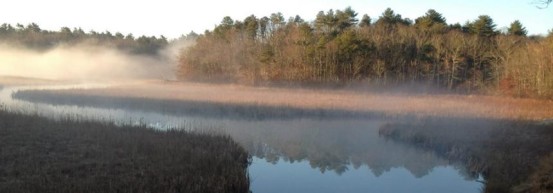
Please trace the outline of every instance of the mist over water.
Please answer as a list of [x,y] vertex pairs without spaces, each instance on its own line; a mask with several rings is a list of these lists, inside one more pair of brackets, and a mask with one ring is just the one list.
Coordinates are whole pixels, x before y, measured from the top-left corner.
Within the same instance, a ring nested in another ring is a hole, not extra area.
[[[249,175],[253,177],[252,190],[259,192],[363,192],[370,190],[377,192],[451,192],[451,186],[459,192],[479,192],[482,186],[478,181],[482,177],[459,163],[453,163],[441,154],[405,143],[399,143],[382,137],[379,129],[391,122],[422,122],[413,124],[426,124],[415,116],[383,116],[386,109],[405,110],[410,115],[422,115],[416,111],[411,112],[407,106],[423,109],[432,105],[425,106],[424,100],[410,94],[398,95],[391,89],[387,95],[337,95],[333,98],[321,93],[312,94],[299,90],[291,91],[299,95],[286,95],[267,88],[256,88],[248,95],[257,100],[282,97],[287,102],[300,99],[305,103],[311,102],[316,109],[288,106],[281,103],[267,104],[234,104],[235,100],[246,98],[243,88],[232,87],[231,91],[222,89],[214,89],[214,93],[204,91],[214,88],[204,85],[185,88],[181,85],[168,86],[167,81],[158,81],[149,84],[145,83],[127,89],[142,92],[133,95],[118,89],[114,92],[122,95],[107,96],[87,95],[85,89],[108,88],[111,84],[100,85],[40,86],[4,86],[0,85],[0,104],[5,103],[5,109],[40,115],[55,119],[73,118],[136,125],[144,125],[159,129],[185,126],[193,129],[207,127],[206,131],[217,130],[237,141],[253,157]],[[83,43],[74,46],[62,45],[43,51],[39,51],[6,45],[0,46],[0,75],[62,80],[107,81],[147,79],[174,79],[178,52],[193,44],[190,42],[174,42],[154,56],[130,54],[119,49]],[[333,100],[347,103],[341,110],[331,103],[317,103],[313,101],[329,101]],[[379,104],[363,114],[353,106],[370,106],[371,102]],[[225,101],[201,101],[214,95],[225,95]],[[68,95],[63,89],[82,89],[83,95]],[[427,88],[398,88],[402,94],[404,90],[430,92]],[[459,138],[465,139],[464,128],[451,131]],[[161,97],[162,93],[180,97],[173,100]],[[445,114],[444,110],[451,109],[447,107],[435,109],[440,114]],[[488,121],[474,123],[467,121],[486,128]],[[203,100],[187,100],[185,96],[195,96]],[[377,109],[378,105],[383,105],[388,108]],[[407,185],[390,185],[400,182]],[[152,85],[169,87],[163,89]],[[463,124],[469,128],[474,125]],[[466,122],[459,118],[458,122]]]
[[[409,192],[414,189],[418,192],[442,192],[451,190],[452,185],[461,192],[477,192],[481,185],[463,171],[432,152],[422,150],[402,144],[389,141],[379,137],[378,128],[384,120],[374,120],[361,118],[325,117],[314,117],[310,114],[299,113],[296,118],[282,119],[275,117],[259,117],[254,114],[244,113],[240,116],[248,116],[252,118],[233,119],[226,116],[208,116],[200,112],[195,114],[174,112],[169,108],[187,108],[177,101],[166,101],[169,105],[156,108],[148,104],[161,104],[154,100],[144,98],[131,105],[138,108],[124,108],[125,104],[119,105],[107,102],[114,100],[99,96],[99,101],[84,97],[73,96],[74,101],[62,96],[48,98],[37,93],[25,92],[25,88],[6,91],[0,96],[0,100],[11,101],[10,105],[37,111],[48,116],[62,116],[66,114],[78,114],[98,120],[110,120],[114,122],[143,124],[153,127],[165,128],[165,126],[184,125],[201,131],[204,127],[208,133],[214,131],[227,135],[240,144],[252,157],[253,162],[249,169],[249,174],[252,178],[252,192],[365,192],[369,191],[386,192]],[[223,104],[213,104],[219,108],[206,108],[210,111],[232,111],[240,114],[236,107],[227,107]],[[263,108],[246,106],[249,111],[260,112]],[[39,97],[25,100],[19,97],[30,94]],[[395,186],[391,188],[390,183],[403,182],[410,185]],[[44,92],[57,88],[38,87]],[[65,103],[57,103],[51,100],[61,100]],[[290,111],[283,109],[285,113]]]
[[5,44],[0,45],[0,76],[13,76],[63,80],[109,80],[136,79],[175,79],[176,61],[176,56],[179,50],[191,44],[188,42],[178,42],[177,41],[163,49],[157,56],[131,54],[115,48],[84,43],[73,45],[60,45],[54,48],[43,51],[39,51]]

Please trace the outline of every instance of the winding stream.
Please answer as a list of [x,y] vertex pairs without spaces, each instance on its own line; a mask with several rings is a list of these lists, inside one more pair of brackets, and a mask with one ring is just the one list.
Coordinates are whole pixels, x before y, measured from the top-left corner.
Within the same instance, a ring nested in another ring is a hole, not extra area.
[[[378,135],[378,127],[386,120],[380,120],[359,118],[298,116],[293,118],[265,117],[261,120],[254,117],[229,118],[224,116],[210,116],[166,109],[172,106],[183,107],[172,103],[160,108],[143,108],[117,104],[121,103],[108,98],[82,102],[60,99],[45,99],[40,96],[29,97],[13,95],[21,91],[36,90],[52,90],[78,88],[92,88],[105,87],[105,85],[97,85],[73,85],[0,87],[0,102],[6,110],[31,114],[36,114],[54,119],[70,118],[113,122],[117,124],[143,124],[160,129],[179,127],[197,130],[203,128],[224,132],[245,147],[253,157],[253,162],[249,169],[253,192],[420,192],[457,192],[461,193],[480,192],[482,184],[477,181],[478,176],[471,176],[458,166],[453,165],[433,153],[384,139]],[[157,104],[148,99],[138,99],[137,103]],[[114,105],[101,105],[108,103]]]

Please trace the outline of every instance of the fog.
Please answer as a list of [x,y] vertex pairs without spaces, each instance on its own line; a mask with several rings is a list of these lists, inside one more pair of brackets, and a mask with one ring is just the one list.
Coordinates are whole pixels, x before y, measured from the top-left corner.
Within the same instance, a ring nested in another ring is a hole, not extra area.
[[10,45],[0,45],[0,75],[62,80],[111,80],[134,79],[175,79],[176,61],[178,51],[191,43],[187,42],[179,42],[175,41],[160,52],[158,56],[136,55],[130,54],[123,51],[108,47],[83,43],[76,45],[61,45],[45,51],[38,51]]

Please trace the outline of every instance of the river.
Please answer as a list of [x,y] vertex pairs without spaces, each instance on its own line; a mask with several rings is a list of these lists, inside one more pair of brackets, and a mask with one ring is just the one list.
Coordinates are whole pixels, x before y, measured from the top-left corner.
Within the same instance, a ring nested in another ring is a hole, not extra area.
[[147,125],[159,129],[179,127],[194,130],[208,129],[209,131],[222,132],[230,136],[244,147],[253,156],[249,171],[252,182],[250,187],[254,193],[282,192],[441,192],[462,193],[481,192],[482,185],[479,181],[479,176],[470,175],[459,166],[454,165],[432,152],[389,140],[379,136],[378,128],[388,120],[382,119],[368,119],[361,116],[332,116],[332,112],[319,117],[317,113],[302,113],[298,116],[279,116],[269,113],[261,117],[246,113],[234,116],[228,107],[210,107],[221,109],[226,113],[207,114],[197,111],[181,111],[170,108],[187,108],[179,104],[165,103],[159,108],[152,108],[147,104],[158,105],[147,99],[134,99],[133,103],[125,103],[129,100],[115,101],[111,99],[84,98],[67,100],[63,98],[35,96],[17,95],[20,91],[103,87],[106,85],[73,85],[33,86],[6,86],[0,89],[0,102],[4,109],[29,114],[36,114],[54,119],[81,119],[113,122],[117,124]]

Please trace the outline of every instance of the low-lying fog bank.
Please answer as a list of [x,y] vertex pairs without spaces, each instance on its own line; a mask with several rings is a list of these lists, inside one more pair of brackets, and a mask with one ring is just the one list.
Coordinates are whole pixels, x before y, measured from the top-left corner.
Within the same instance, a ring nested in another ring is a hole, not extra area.
[[173,50],[161,50],[159,55],[154,56],[150,55],[143,55],[131,54],[115,48],[106,46],[100,46],[84,42],[76,45],[59,45],[51,49],[40,51],[29,49],[19,46],[0,44],[0,76],[31,77],[31,78],[61,80],[77,80],[81,81],[143,79],[164,79],[171,80],[175,78],[176,60],[175,54]]
[[[253,87],[248,86],[160,81],[137,81],[130,84],[94,89],[79,89],[40,91],[34,91],[28,96],[32,97],[41,93],[59,97],[67,96],[72,98],[87,97],[101,97],[121,99],[154,99],[160,101],[206,104],[217,104],[245,106],[265,106],[294,108],[315,110],[322,109],[330,109],[336,111],[369,112],[388,115],[403,115],[408,114],[420,116],[465,117],[472,117],[494,119],[544,120],[553,117],[553,101],[530,99],[523,99],[488,96],[441,94],[422,94],[412,95],[375,92],[359,92],[348,90],[330,89],[315,90],[292,88]],[[15,96],[22,97],[23,93]],[[60,99],[56,101],[67,102],[62,100]]]

